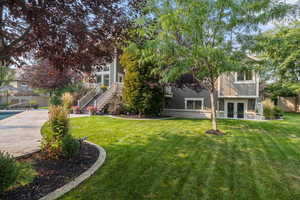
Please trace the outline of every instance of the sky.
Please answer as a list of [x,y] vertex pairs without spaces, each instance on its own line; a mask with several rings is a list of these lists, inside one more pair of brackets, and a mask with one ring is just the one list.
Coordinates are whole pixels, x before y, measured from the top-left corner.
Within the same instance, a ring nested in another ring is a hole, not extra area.
[[[262,26],[263,31],[267,31],[271,29],[275,28],[275,22],[270,22],[270,23],[264,26]],[[288,4],[299,5],[300,7],[300,0],[280,0],[283,2],[290,3]]]

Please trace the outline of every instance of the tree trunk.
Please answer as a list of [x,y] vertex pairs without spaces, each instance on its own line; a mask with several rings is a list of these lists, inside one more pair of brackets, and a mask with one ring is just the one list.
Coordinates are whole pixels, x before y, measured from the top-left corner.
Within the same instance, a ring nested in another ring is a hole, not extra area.
[[211,116],[212,128],[213,130],[217,130],[217,126],[216,115],[216,111],[215,100],[214,93],[214,89],[213,89],[211,90],[210,91],[211,107]]

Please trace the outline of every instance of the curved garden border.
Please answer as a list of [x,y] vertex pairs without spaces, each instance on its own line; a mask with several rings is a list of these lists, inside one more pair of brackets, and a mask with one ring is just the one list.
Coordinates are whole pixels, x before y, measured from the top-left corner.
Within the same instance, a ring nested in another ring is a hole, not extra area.
[[62,196],[70,191],[76,187],[91,176],[92,175],[102,166],[106,158],[106,151],[101,147],[93,143],[86,141],[87,143],[92,145],[98,149],[99,153],[99,155],[97,161],[87,170],[79,176],[74,179],[74,180],[59,188],[43,197],[38,200],[54,200]]

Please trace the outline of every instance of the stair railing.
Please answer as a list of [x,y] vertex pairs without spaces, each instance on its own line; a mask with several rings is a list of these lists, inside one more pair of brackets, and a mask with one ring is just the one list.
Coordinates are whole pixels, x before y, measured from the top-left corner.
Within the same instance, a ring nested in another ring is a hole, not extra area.
[[113,96],[120,90],[120,87],[118,83],[114,83],[109,89],[97,98],[96,103],[97,104],[95,104],[98,110],[101,111],[108,102],[109,101],[110,101]]
[[94,87],[96,88],[93,88],[85,95],[81,98],[79,99],[77,103],[80,108],[81,109],[82,109],[89,103],[91,102],[89,101],[92,101],[98,93],[99,92],[98,87]]

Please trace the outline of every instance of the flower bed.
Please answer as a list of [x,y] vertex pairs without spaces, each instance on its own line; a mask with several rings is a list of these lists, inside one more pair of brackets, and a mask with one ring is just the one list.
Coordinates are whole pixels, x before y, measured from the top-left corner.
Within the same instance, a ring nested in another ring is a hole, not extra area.
[[83,143],[79,154],[71,159],[63,159],[53,160],[45,159],[45,156],[41,152],[33,154],[26,158],[22,158],[18,160],[19,162],[28,163],[32,164],[34,169],[37,171],[37,175],[32,182],[24,186],[12,188],[3,194],[0,199],[7,200],[11,200],[15,199],[22,200],[34,200],[39,199],[44,196],[53,191],[63,186],[67,183],[71,181],[90,168],[96,161],[99,153],[97,149],[93,146],[87,143]]

